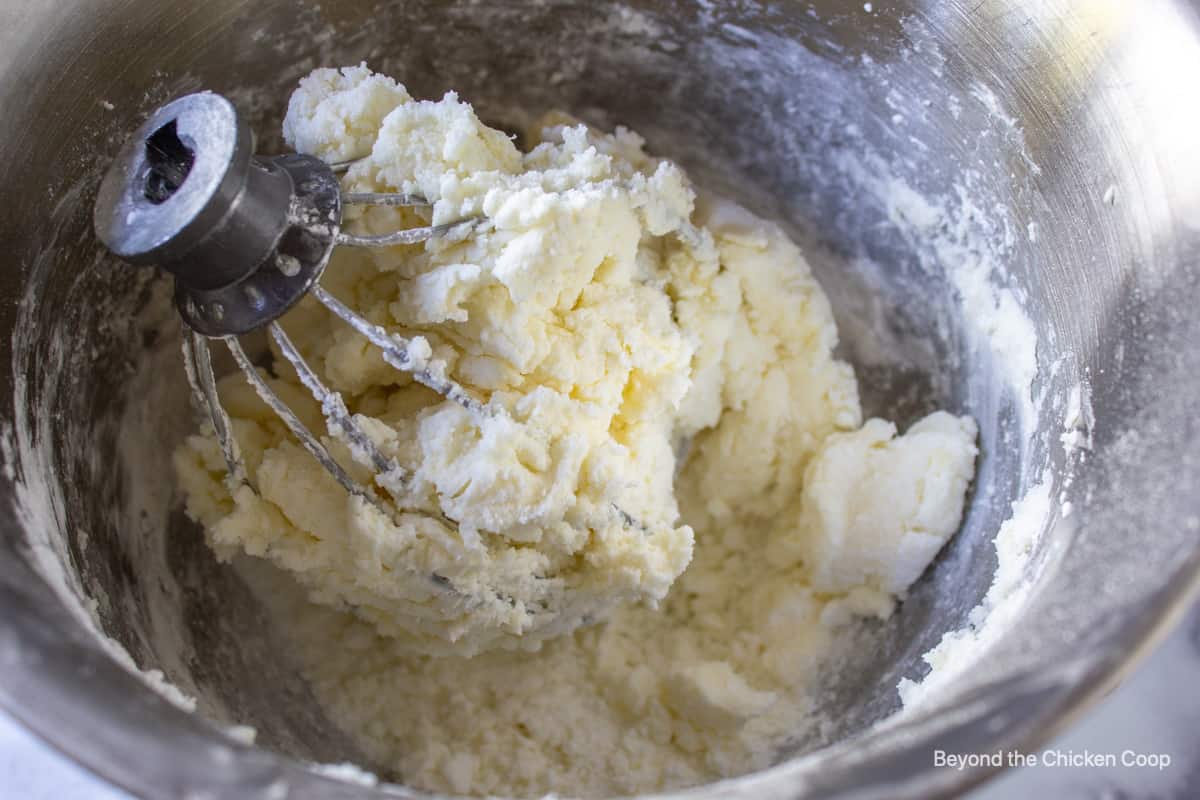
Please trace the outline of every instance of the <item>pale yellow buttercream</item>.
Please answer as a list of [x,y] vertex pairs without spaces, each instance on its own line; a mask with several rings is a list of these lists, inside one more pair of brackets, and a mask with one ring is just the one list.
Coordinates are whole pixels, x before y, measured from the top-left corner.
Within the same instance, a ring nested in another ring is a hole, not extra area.
[[[326,286],[374,322],[428,344],[430,356],[498,413],[481,417],[445,401],[386,364],[364,339],[308,301],[284,320],[306,357],[358,415],[377,443],[415,476],[395,499],[399,506],[435,508],[461,523],[451,531],[418,514],[395,523],[345,492],[294,442],[238,376],[220,387],[260,497],[244,486],[231,496],[223,483],[223,461],[210,435],[195,435],[176,455],[190,513],[203,522],[217,554],[258,556],[245,569],[295,643],[317,697],[376,763],[422,788],[469,793],[602,795],[691,784],[767,764],[775,746],[801,726],[809,707],[806,691],[838,625],[858,614],[885,616],[957,527],[975,456],[973,421],[938,412],[899,436],[886,421],[862,421],[853,371],[833,356],[837,335],[830,307],[798,249],[776,228],[727,203],[699,202],[679,167],[647,156],[631,132],[601,133],[556,114],[537,127],[528,153],[484,125],[452,94],[438,102],[416,102],[395,82],[360,69],[314,72],[293,97],[284,133],[297,148],[333,160],[361,157],[343,181],[347,190],[416,192],[434,202],[431,218],[400,209],[374,208],[349,221],[361,233],[481,217],[468,239],[369,252],[342,248],[327,272]],[[317,430],[325,431],[319,410],[286,369],[273,383]],[[372,478],[336,440],[329,445],[362,481]]]

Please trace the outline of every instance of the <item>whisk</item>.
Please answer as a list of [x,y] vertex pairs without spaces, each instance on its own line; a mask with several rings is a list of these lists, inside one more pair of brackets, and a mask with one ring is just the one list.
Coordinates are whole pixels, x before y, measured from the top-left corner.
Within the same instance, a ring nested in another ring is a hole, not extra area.
[[[225,463],[231,492],[244,485],[259,493],[240,453],[231,420],[218,395],[210,341],[223,341],[246,379],[301,444],[343,488],[397,523],[408,513],[431,520],[447,534],[443,542],[452,554],[468,537],[436,501],[414,499],[412,473],[380,449],[349,410],[341,395],[326,385],[301,354],[277,320],[308,294],[378,348],[385,362],[463,408],[479,423],[509,415],[505,406],[480,399],[450,377],[423,338],[407,339],[372,322],[323,289],[319,282],[336,246],[379,247],[418,243],[436,237],[456,242],[478,231],[486,221],[482,216],[377,235],[358,235],[342,230],[342,209],[347,205],[430,207],[426,198],[398,193],[342,193],[337,175],[354,162],[331,164],[303,154],[255,156],[252,132],[226,98],[206,91],[179,98],[156,110],[123,146],[101,183],[94,209],[94,226],[101,241],[119,258],[136,265],[156,265],[175,276],[175,304],[184,324],[183,361],[198,406],[209,418]],[[434,593],[449,620],[482,608],[493,610],[501,628],[487,630],[488,638],[513,633],[543,639],[598,620],[632,592],[573,582],[571,577],[534,567],[536,574],[457,572],[453,576],[415,568],[411,575]],[[321,407],[330,438],[346,446],[355,462],[368,467],[373,478],[367,486],[351,475],[258,371],[239,340],[243,334],[265,329]],[[609,503],[604,522],[649,538],[650,529],[616,502]]]
[[[418,243],[434,237],[463,237],[481,220],[474,218],[380,235],[354,235],[341,229],[343,205],[429,206],[425,198],[397,193],[342,193],[336,176],[354,162],[331,164],[301,153],[267,157],[253,154],[254,136],[229,100],[210,91],[183,96],[157,109],[124,145],[102,181],[94,208],[94,225],[101,242],[120,258],[135,265],[156,265],[175,276],[175,303],[185,324],[184,362],[190,384],[211,422],[233,483],[249,483],[228,416],[218,397],[209,339],[220,339],[263,401],[282,419],[301,444],[349,492],[390,513],[379,495],[353,478],[261,376],[239,341],[240,335],[265,328],[321,406],[331,434],[374,470],[376,484],[395,495],[404,484],[406,470],[380,450],[353,417],[339,394],[324,384],[276,320],[308,294],[378,347],[387,363],[476,415],[496,413],[444,373],[441,364],[430,360],[427,345],[409,340],[370,322],[321,287],[319,281],[335,246],[378,247]],[[434,515],[453,525],[440,511]]]

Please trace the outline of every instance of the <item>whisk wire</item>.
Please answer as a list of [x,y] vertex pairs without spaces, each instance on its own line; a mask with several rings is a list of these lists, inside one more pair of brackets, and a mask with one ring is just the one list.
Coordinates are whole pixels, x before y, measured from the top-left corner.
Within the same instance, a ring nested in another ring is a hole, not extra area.
[[351,192],[341,194],[341,201],[343,205],[369,205],[395,207],[420,207],[430,205],[427,199],[418,195],[402,193]]
[[185,370],[194,395],[199,398],[214,428],[227,468],[227,477],[232,486],[239,485],[247,481],[245,469],[237,447],[237,441],[232,432],[232,422],[220,401],[217,393],[215,373],[212,366],[210,350],[207,339],[184,324],[183,351]]
[[428,360],[413,356],[413,342],[395,334],[390,333],[381,326],[376,325],[355,312],[319,285],[314,285],[309,292],[320,302],[381,350],[384,360],[396,369],[411,374],[414,380],[453,401],[475,414],[487,414],[487,407],[454,380],[435,370]]
[[472,218],[431,226],[399,230],[385,234],[369,235],[352,234],[342,231],[337,234],[337,244],[364,247],[382,247],[417,244],[433,238],[452,238],[452,234],[457,234],[475,224],[476,220]]
[[370,502],[382,511],[388,513],[387,509],[373,493],[349,475],[345,470],[332,456],[327,449],[298,417],[291,407],[280,398],[260,374],[247,355],[236,337],[225,337],[224,341],[238,366],[263,401],[278,415],[304,448],[331,474],[346,491]]
[[307,363],[279,323],[274,321],[270,326],[271,335],[278,345],[282,354],[294,368],[301,381],[320,404],[332,435],[342,440],[353,452],[363,454],[380,475],[386,475],[394,479],[403,479],[403,469],[393,460],[384,455],[375,443],[354,420],[340,394],[328,388]]

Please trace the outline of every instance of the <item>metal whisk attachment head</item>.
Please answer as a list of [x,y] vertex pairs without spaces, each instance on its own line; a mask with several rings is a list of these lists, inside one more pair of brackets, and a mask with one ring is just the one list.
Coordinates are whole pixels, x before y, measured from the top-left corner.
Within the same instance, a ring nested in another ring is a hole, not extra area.
[[254,136],[228,99],[208,91],[182,97],[159,108],[126,142],[102,181],[93,211],[98,238],[117,256],[135,265],[156,265],[175,276],[175,303],[186,325],[185,364],[193,389],[211,419],[233,481],[247,482],[230,421],[218,398],[208,339],[221,339],[261,398],[280,416],[304,447],[348,490],[388,512],[377,493],[352,478],[256,371],[237,337],[265,327],[321,406],[333,435],[374,468],[378,487],[393,491],[405,481],[404,469],[382,453],[354,420],[339,395],[324,385],[276,320],[309,293],[379,348],[386,362],[478,415],[488,411],[467,391],[428,362],[411,342],[370,322],[323,289],[318,283],[336,245],[379,247],[416,243],[438,236],[465,235],[479,220],[473,219],[373,236],[354,235],[341,230],[343,205],[428,206],[424,198],[388,193],[342,194],[336,174],[349,164],[328,164],[312,156],[291,154],[269,157],[254,155]]

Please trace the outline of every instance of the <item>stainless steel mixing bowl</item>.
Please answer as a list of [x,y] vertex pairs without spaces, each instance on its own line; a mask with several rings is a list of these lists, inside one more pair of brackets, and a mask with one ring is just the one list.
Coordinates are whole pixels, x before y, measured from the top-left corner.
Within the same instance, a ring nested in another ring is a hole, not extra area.
[[[306,762],[356,759],[352,743],[329,726],[243,585],[214,561],[173,501],[168,453],[191,423],[163,286],[106,258],[89,229],[91,199],[106,159],[140,116],[168,97],[207,86],[235,97],[273,150],[281,106],[298,77],[313,66],[369,62],[427,97],[454,87],[499,125],[554,107],[645,133],[655,151],[682,160],[699,180],[786,224],[805,244],[841,318],[845,354],[859,365],[867,409],[904,422],[935,405],[970,411],[980,420],[983,456],[965,528],[887,624],[866,631],[871,646],[825,681],[836,726],[782,750],[776,768],[693,791],[696,797],[936,796],[985,777],[986,770],[934,770],[933,753],[1034,747],[1118,678],[1185,602],[1200,573],[1200,466],[1195,395],[1200,387],[1200,153],[1193,76],[1200,74],[1200,25],[1191,3],[1162,0],[903,0],[783,2],[398,2],[215,0],[202,4],[138,0],[0,1],[0,234],[7,266],[0,274],[0,389],[5,467],[0,482],[0,703],[61,750],[118,784],[149,797],[412,795],[402,787],[369,788],[315,773]],[[997,561],[992,541],[1012,503],[1044,479],[1051,515],[1026,567],[1032,586],[977,665],[895,723],[873,725],[897,709],[896,680],[924,674],[921,656],[985,597]],[[1018,298],[1038,335],[1034,413],[1010,378],[1016,355],[951,275],[965,263],[995,265],[990,278]],[[133,676],[89,629],[93,618],[143,669],[157,669],[197,700],[200,714],[182,712]],[[1079,384],[1091,449],[1063,448],[1064,397]],[[234,721],[257,727],[258,745],[239,744],[220,731]]]

